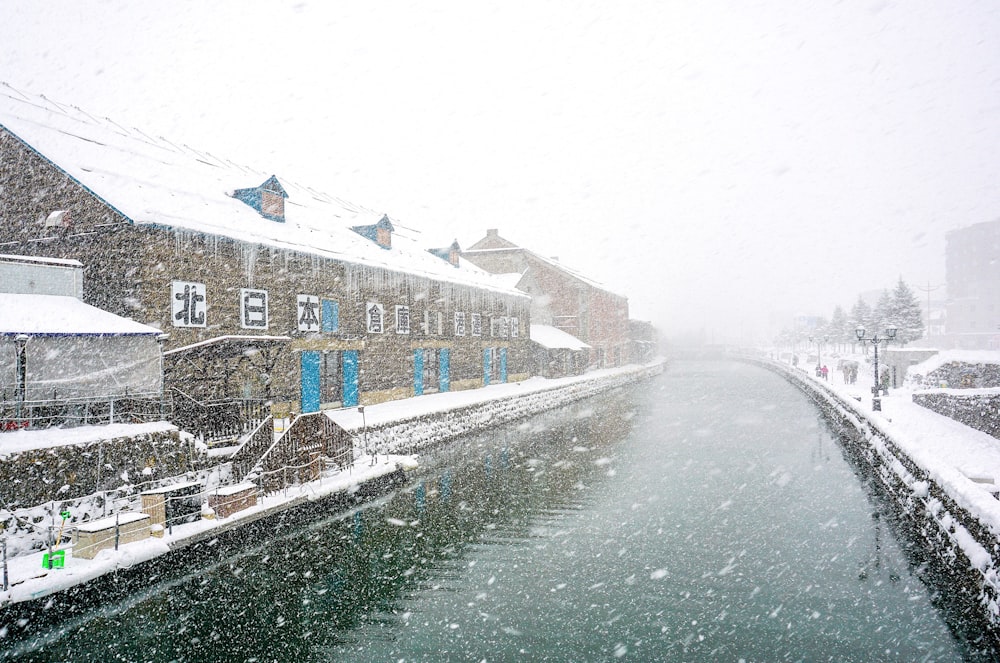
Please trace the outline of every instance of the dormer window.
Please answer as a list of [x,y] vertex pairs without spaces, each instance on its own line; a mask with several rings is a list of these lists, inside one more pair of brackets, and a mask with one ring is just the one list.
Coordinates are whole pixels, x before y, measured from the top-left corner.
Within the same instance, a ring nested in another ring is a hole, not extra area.
[[456,239],[448,248],[428,249],[429,252],[443,260],[445,260],[455,267],[459,267],[459,260],[461,252],[460,246]]
[[284,201],[289,196],[274,175],[257,187],[242,189],[238,189],[233,192],[233,197],[243,202],[256,210],[264,218],[281,223],[285,222]]
[[386,214],[382,216],[378,223],[369,225],[353,226],[352,230],[372,241],[376,242],[382,248],[387,249],[391,249],[391,234],[394,229]]

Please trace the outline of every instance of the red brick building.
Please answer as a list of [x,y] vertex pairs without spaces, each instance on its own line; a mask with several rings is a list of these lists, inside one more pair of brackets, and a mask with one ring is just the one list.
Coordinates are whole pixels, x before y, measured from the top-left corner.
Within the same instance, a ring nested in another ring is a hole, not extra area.
[[626,297],[609,291],[596,282],[550,258],[544,257],[499,236],[497,229],[489,229],[486,236],[461,253],[463,258],[483,269],[494,274],[510,274],[512,283],[516,278],[516,287],[532,296],[531,317],[532,325],[548,325],[572,335],[590,346],[587,364],[590,369],[622,365],[631,361],[629,350],[628,301]]

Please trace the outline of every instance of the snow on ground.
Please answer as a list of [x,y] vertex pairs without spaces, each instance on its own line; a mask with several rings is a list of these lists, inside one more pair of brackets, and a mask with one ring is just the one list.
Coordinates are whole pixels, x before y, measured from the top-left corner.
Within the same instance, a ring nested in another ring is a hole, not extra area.
[[951,362],[958,362],[972,365],[977,364],[1000,364],[1000,352],[980,350],[946,350],[934,355],[919,364],[913,366],[908,369],[908,374],[926,375]]
[[9,454],[32,450],[93,443],[98,441],[160,432],[178,430],[172,423],[160,421],[140,424],[118,424],[83,426],[68,428],[53,428],[33,430],[27,429],[0,433],[0,459]]

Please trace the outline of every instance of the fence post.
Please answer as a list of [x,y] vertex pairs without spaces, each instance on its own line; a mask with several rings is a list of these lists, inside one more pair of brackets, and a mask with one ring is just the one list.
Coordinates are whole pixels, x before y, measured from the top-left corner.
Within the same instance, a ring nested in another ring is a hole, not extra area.
[[118,551],[119,547],[120,533],[119,519],[119,515],[120,514],[116,513],[115,534],[115,539],[114,550]]
[[53,566],[53,527],[51,524],[48,529],[48,549],[47,566],[48,570],[52,570]]
[[283,471],[283,495],[287,498],[287,489],[288,485],[287,476],[287,465],[284,465],[282,469]]
[[8,591],[9,587],[9,582],[7,558],[7,537],[4,535],[2,542],[2,556],[3,578],[3,591]]

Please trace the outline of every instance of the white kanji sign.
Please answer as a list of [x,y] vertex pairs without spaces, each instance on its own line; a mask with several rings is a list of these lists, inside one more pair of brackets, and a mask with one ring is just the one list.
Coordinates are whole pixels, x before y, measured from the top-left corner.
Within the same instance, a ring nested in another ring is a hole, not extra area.
[[368,333],[384,333],[384,309],[382,305],[376,302],[368,302],[366,305],[366,320]]
[[246,289],[240,289],[241,327],[247,329],[268,329],[268,296],[266,290]]
[[320,315],[320,298],[316,296],[304,294],[297,294],[297,310],[298,330],[302,332],[316,332],[320,331],[321,324]]
[[404,305],[397,305],[395,308],[396,334],[410,334],[410,322],[409,307]]

